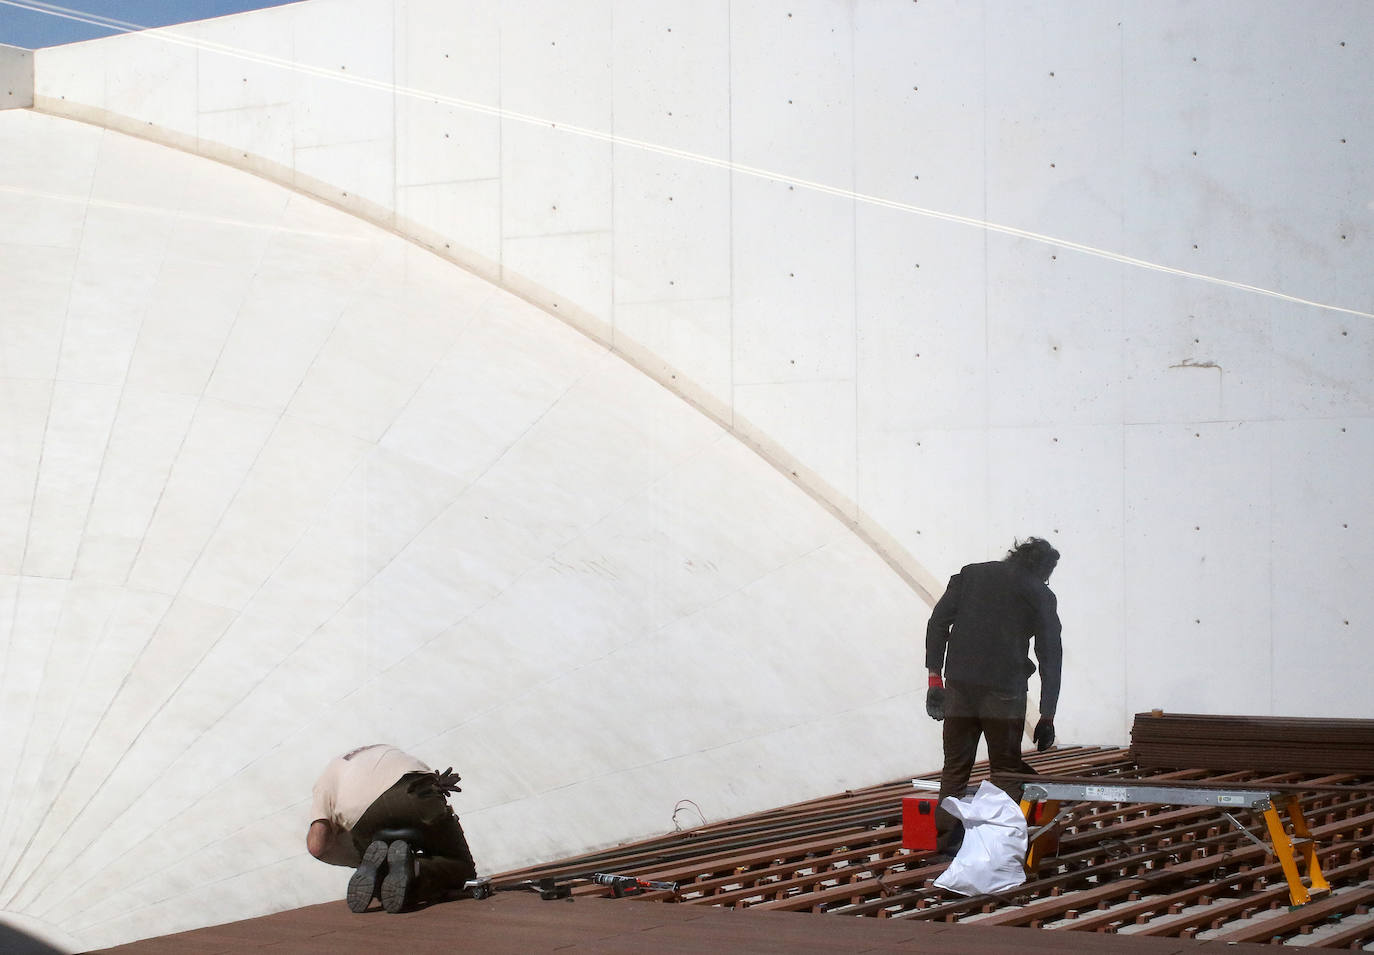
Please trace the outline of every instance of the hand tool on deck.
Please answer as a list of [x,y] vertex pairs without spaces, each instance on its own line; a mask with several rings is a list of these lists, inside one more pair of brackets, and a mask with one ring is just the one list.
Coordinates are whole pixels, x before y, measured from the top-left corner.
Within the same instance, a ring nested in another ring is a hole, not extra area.
[[488,877],[469,880],[464,886],[471,894],[474,899],[486,899],[498,891],[537,891],[543,900],[570,898],[573,886],[593,884],[609,887],[616,898],[648,891],[664,891],[676,893],[679,889],[679,883],[644,879],[630,875],[597,872],[557,878],[547,877],[504,883],[495,883]]

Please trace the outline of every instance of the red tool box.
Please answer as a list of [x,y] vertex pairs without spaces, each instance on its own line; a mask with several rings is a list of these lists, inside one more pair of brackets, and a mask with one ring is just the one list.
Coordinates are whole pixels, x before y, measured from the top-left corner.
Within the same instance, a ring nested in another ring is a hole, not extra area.
[[933,796],[908,796],[902,798],[902,821],[903,833],[902,844],[905,849],[920,851],[935,851],[937,837],[935,819],[935,812],[939,802],[938,798]]

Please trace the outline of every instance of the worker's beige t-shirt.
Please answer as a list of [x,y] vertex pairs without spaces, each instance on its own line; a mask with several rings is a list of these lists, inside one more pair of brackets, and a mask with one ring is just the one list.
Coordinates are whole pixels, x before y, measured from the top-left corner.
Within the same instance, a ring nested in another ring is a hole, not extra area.
[[313,788],[312,820],[328,820],[334,826],[350,831],[374,800],[409,772],[431,772],[430,767],[396,747],[384,744],[374,744],[335,758],[327,766]]

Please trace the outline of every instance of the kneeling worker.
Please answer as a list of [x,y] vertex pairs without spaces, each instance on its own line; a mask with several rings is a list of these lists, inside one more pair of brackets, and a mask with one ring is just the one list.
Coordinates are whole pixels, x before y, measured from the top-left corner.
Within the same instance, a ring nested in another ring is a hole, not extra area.
[[320,861],[357,868],[347,887],[347,904],[353,912],[363,912],[377,896],[386,912],[397,913],[414,903],[438,901],[459,890],[477,874],[461,825],[446,801],[448,793],[460,791],[458,775],[449,770],[439,773],[394,746],[373,744],[332,759],[313,788],[312,820],[306,838],[308,851]]

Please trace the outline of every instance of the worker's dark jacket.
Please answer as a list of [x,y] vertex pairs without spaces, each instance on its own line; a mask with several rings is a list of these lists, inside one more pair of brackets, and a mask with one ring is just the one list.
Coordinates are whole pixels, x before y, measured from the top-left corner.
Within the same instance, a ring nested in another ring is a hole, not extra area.
[[1062,648],[1056,597],[1047,584],[1026,570],[1005,560],[967,565],[952,578],[929,618],[926,642],[926,664],[929,671],[941,672],[947,681],[991,687],[1012,692],[1026,692],[1029,677],[1037,669],[1027,656],[1032,638],[1041,671],[1040,713],[1054,715],[1060,688]]

